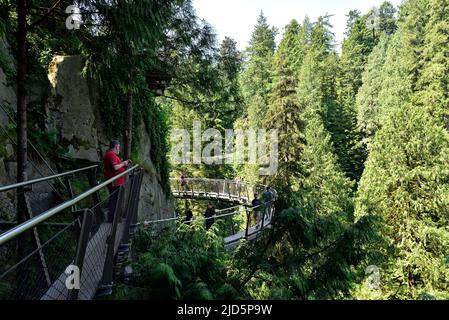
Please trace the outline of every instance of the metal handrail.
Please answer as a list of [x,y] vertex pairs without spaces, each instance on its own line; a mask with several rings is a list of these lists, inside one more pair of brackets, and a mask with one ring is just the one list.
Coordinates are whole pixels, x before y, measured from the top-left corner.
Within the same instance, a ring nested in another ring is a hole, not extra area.
[[139,165],[136,165],[131,168],[123,172],[89,190],[81,194],[76,197],[48,210],[41,214],[28,220],[14,228],[0,235],[0,246],[7,242],[45,221],[67,208],[71,207],[77,203],[100,190],[113,182],[118,179],[130,173],[139,167]]
[[62,177],[89,170],[98,167],[98,165],[93,165],[91,166],[74,170],[67,172],[54,175],[46,177],[39,178],[22,182],[14,184],[1,187],[0,188],[0,193],[3,192],[34,184],[51,180]]
[[[266,189],[267,185],[259,184],[251,184],[241,181],[226,179],[219,179],[197,178],[185,178],[185,182],[191,187],[197,183],[203,182],[216,183],[222,183],[225,185],[236,185],[238,184],[241,188],[244,187],[248,188],[249,187],[257,188]],[[183,190],[180,185],[178,178],[170,178],[171,184],[173,189],[172,192],[175,193],[184,193],[186,194],[193,193],[197,190],[192,189],[190,190]],[[240,191],[238,194],[232,194],[232,196],[237,198],[242,199],[246,198],[245,195],[240,195]],[[277,199],[277,193],[275,189],[271,189],[275,200]],[[205,186],[205,192],[209,192],[207,191]],[[217,194],[221,194],[218,190]]]

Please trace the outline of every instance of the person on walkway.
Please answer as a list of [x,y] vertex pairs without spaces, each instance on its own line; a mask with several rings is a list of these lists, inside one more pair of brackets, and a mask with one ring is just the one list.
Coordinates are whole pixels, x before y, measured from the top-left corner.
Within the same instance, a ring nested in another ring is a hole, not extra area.
[[184,192],[187,191],[188,187],[187,186],[186,176],[185,173],[182,173],[180,179],[181,190]]
[[[119,157],[120,149],[120,144],[116,139],[110,142],[109,148],[106,152],[104,156],[104,176],[107,181],[117,175],[126,171],[126,167],[131,164],[131,160],[122,161]],[[114,217],[114,213],[116,209],[117,202],[120,185],[121,186],[125,184],[126,180],[125,176],[123,176],[108,185],[109,196],[108,215],[108,222],[112,222]]]
[[186,207],[186,217],[184,222],[186,223],[184,224],[190,225],[192,221],[193,215],[193,213],[191,209],[190,209],[188,205]]
[[214,222],[215,210],[210,202],[209,202],[206,210],[205,215],[206,220],[205,221],[206,228],[208,231]]
[[269,218],[271,213],[271,209],[273,204],[274,196],[269,185],[268,187],[267,185],[266,190],[263,195],[263,199],[265,206],[265,218]]
[[253,212],[254,220],[256,224],[260,222],[260,214],[262,211],[262,203],[258,198],[258,194],[254,194],[254,198],[251,203],[252,203]]

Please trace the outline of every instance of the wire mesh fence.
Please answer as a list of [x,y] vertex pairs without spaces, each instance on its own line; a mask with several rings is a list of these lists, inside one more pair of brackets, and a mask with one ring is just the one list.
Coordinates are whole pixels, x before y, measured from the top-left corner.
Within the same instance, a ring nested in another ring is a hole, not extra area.
[[[125,185],[117,189],[112,194],[104,193],[101,199],[97,191],[75,203],[83,210],[76,210],[73,205],[61,210],[48,219],[0,246],[0,299],[40,300],[93,299],[100,284],[112,282],[111,271],[109,277],[105,277],[105,271],[112,270],[113,257],[117,254],[121,245],[129,242],[130,228],[137,212],[138,193],[142,179],[143,171],[139,170],[131,170]],[[119,195],[113,222],[108,221],[109,200]],[[37,205],[31,209],[33,215],[40,210],[47,211],[51,206],[51,202],[45,202]],[[13,200],[8,203],[12,209],[16,204],[13,199],[19,197],[16,189],[7,191]],[[78,282],[79,286],[72,286],[71,282],[76,274],[74,267],[78,270],[80,276]],[[33,190],[23,190],[29,201],[37,201],[39,197],[34,198],[27,195]],[[68,196],[76,197],[76,192],[72,190]]]
[[[36,234],[45,232],[39,227],[35,228],[6,244],[11,252],[15,252],[11,256],[12,260],[9,264],[3,265],[0,276],[0,285],[2,289],[0,293],[0,299],[27,300],[34,300],[41,299],[52,285],[59,280],[60,276],[73,259],[77,241],[79,220],[76,219],[59,230],[53,230],[55,231],[48,239],[38,246],[35,240]],[[43,226],[42,229],[48,229],[53,227]]]

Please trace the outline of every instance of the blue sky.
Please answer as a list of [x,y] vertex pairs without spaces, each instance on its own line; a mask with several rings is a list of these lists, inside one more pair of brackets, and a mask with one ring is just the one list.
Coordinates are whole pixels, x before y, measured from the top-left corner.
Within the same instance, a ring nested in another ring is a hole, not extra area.
[[[279,35],[276,41],[279,41],[283,32],[285,25],[289,23],[292,19],[297,19],[300,23],[307,13],[313,22],[319,16],[327,13],[336,15],[331,19],[338,44],[342,42],[344,35],[347,18],[346,16],[350,10],[356,9],[364,13],[368,11],[374,6],[380,6],[385,0],[274,0],[193,0],[193,3],[199,17],[204,19],[214,27],[220,42],[226,35],[236,39],[239,50],[243,50],[247,45],[260,11],[263,10],[270,24],[276,26],[279,30]],[[389,0],[393,5],[398,6],[401,4],[402,0]]]

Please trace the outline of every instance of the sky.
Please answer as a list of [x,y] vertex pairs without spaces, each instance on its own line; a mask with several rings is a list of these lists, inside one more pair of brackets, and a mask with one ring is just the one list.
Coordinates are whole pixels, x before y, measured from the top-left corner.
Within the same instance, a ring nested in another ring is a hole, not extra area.
[[[333,31],[336,35],[337,49],[343,40],[349,11],[356,9],[363,13],[365,13],[375,6],[379,6],[386,0],[193,0],[193,4],[199,17],[205,20],[213,26],[219,41],[223,40],[226,35],[237,41],[238,50],[244,50],[250,39],[259,14],[263,10],[264,14],[267,18],[269,24],[278,28],[279,34],[276,41],[279,43],[285,27],[293,18],[301,22],[307,14],[313,22],[321,15],[329,14],[334,15],[330,21],[334,27]],[[400,5],[403,0],[389,0],[389,2],[396,6]]]

